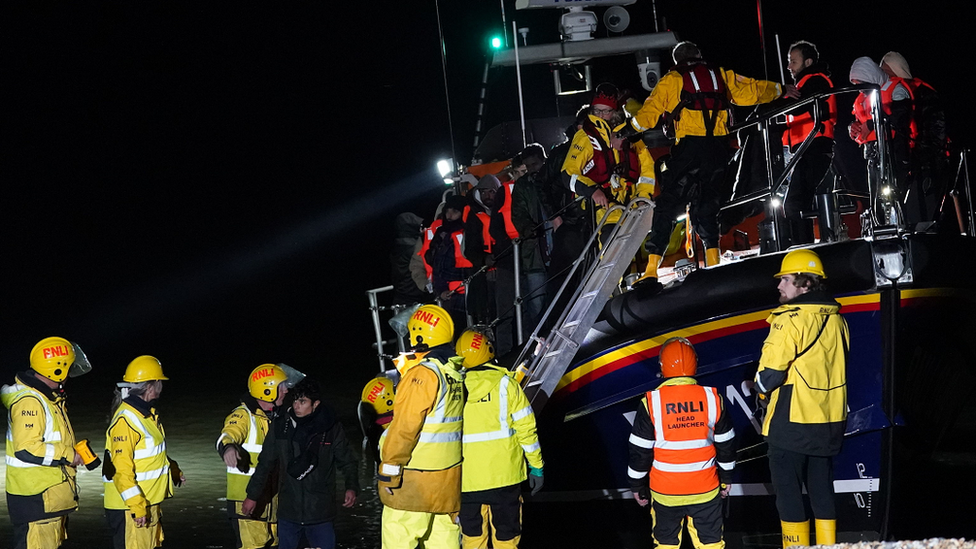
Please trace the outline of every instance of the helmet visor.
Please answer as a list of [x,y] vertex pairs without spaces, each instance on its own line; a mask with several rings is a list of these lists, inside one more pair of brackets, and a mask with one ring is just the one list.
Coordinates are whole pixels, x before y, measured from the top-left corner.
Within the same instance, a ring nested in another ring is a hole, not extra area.
[[77,343],[71,342],[75,355],[75,360],[68,370],[68,377],[78,377],[88,373],[91,371],[92,367],[85,354]]
[[285,384],[290,390],[307,376],[306,375],[294,368],[282,363],[278,363],[277,366],[281,368],[285,373],[287,377]]

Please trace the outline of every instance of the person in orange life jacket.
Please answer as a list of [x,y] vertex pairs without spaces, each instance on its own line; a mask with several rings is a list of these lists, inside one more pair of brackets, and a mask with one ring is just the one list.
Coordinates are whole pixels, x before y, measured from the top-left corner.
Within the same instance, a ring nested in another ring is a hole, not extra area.
[[466,291],[467,311],[475,323],[487,324],[494,319],[494,297],[495,271],[487,266],[492,250],[492,240],[488,232],[491,214],[494,208],[495,199],[500,183],[496,175],[486,174],[480,178],[479,183],[466,196],[468,203],[462,218],[464,222],[464,254],[472,263],[472,270],[487,269],[472,279]]
[[696,549],[720,549],[724,548],[722,507],[721,500],[728,496],[735,462],[735,433],[725,397],[716,388],[698,385],[694,378],[697,372],[697,356],[691,343],[683,338],[671,338],[661,345],[660,364],[664,380],[658,388],[645,394],[637,409],[629,442],[629,484],[635,500],[643,507],[650,503],[653,520],[653,538],[658,548],[665,549],[679,549],[684,525],[686,521]]
[[[833,157],[834,132],[837,116],[836,97],[830,96],[818,104],[822,128],[814,128],[814,105],[809,105],[787,114],[787,129],[782,138],[783,145],[795,154],[809,133],[816,130],[816,136],[802,157],[798,160],[791,177],[789,191],[784,202],[784,209],[790,229],[791,245],[811,244],[814,239],[812,221],[801,218],[801,211],[812,209],[814,194],[828,192],[833,179],[827,177]],[[816,45],[806,41],[798,41],[790,46],[787,61],[788,70],[793,78],[801,99],[831,90],[833,86],[827,64],[820,61]],[[778,103],[792,101],[787,98],[773,103],[778,107]]]
[[911,185],[917,199],[909,201],[909,208],[916,208],[920,210],[918,216],[923,221],[935,221],[952,172],[948,162],[949,142],[946,130],[945,112],[939,94],[931,85],[912,75],[907,61],[900,53],[891,51],[882,58],[880,68],[891,78],[901,78],[909,87],[914,98],[912,116],[916,131],[911,150]]
[[[503,356],[513,349],[516,340],[514,335],[515,325],[514,321],[516,292],[515,291],[515,255],[512,241],[519,236],[512,220],[512,195],[516,181],[508,181],[501,184],[495,194],[495,207],[491,214],[488,232],[492,241],[492,252],[486,258],[486,265],[495,267],[495,285],[494,292],[496,312],[498,320],[495,327],[496,350],[499,356]],[[520,167],[516,165],[516,170],[521,171]]]
[[[874,84],[882,87],[876,96],[880,98],[882,115],[887,119],[888,126],[892,133],[889,143],[890,158],[897,185],[897,195],[901,200],[908,172],[911,129],[912,93],[906,82],[899,78],[891,79],[870,57],[860,57],[853,62],[849,77],[851,84]],[[873,95],[861,92],[854,101],[853,113],[856,119],[849,126],[850,137],[856,142],[864,147],[864,156],[868,163],[869,186],[876,189],[880,178],[878,152],[870,97]]]
[[[521,291],[523,298],[523,324],[524,336],[529,335],[540,318],[547,299],[546,284],[552,237],[547,226],[543,224],[555,209],[542,187],[541,170],[545,166],[546,156],[543,147],[538,144],[530,144],[517,155],[513,163],[517,162],[525,168],[525,174],[516,180],[512,196],[511,220],[522,240],[520,248],[520,258]],[[552,231],[558,230],[562,220],[557,216],[551,222]]]
[[706,249],[706,266],[719,264],[719,230],[718,217],[722,200],[723,178],[730,154],[727,126],[730,106],[766,103],[782,96],[799,97],[795,87],[745,77],[703,60],[697,46],[690,42],[681,42],[671,51],[676,67],[661,78],[639,112],[620,133],[627,136],[654,128],[664,116],[667,125],[673,122],[676,141],[666,164],[668,177],[660,184],[651,234],[644,247],[650,255],[647,269],[641,281],[656,282],[658,267],[668,246],[677,217],[690,201],[693,224]]
[[463,282],[472,272],[472,263],[463,255],[464,224],[462,217],[467,202],[462,196],[452,195],[447,198],[441,216],[442,223],[436,230],[424,258],[432,268],[432,278],[433,292],[444,309],[450,313],[454,322],[460,325],[466,325],[465,287]]
[[292,405],[289,411],[276,417],[262,446],[257,465],[247,487],[247,498],[242,506],[242,514],[249,515],[255,510],[258,498],[265,492],[277,470],[279,499],[278,518],[279,549],[297,549],[302,535],[306,537],[311,546],[329,549],[335,548],[335,534],[333,524],[337,513],[335,493],[337,468],[341,469],[345,487],[342,507],[349,508],[356,504],[358,490],[358,462],[333,411],[322,402],[321,386],[314,380],[306,377],[291,389]]

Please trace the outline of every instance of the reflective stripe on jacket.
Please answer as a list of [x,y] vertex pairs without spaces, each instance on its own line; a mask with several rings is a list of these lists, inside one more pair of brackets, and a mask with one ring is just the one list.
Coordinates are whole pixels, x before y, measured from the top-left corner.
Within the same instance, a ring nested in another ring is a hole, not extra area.
[[[73,448],[75,441],[73,431],[64,408],[64,399],[59,397],[52,401],[43,393],[23,383],[19,379],[12,385],[5,385],[0,392],[3,403],[8,409],[5,455],[6,467],[6,492],[14,495],[29,496],[41,494],[51,487],[64,483],[74,484],[75,471],[74,467],[61,467],[71,463],[75,455]],[[73,502],[72,508],[77,507],[77,503]]]
[[103,476],[105,494],[104,505],[106,509],[131,509],[137,517],[144,516],[146,506],[161,503],[164,499],[172,496],[174,487],[170,472],[170,466],[166,451],[165,432],[153,408],[147,417],[124,400],[115,412],[108,430],[105,445],[114,468],[112,480]]
[[465,372],[465,385],[469,394],[464,408],[463,437],[464,467],[462,471],[462,492],[470,492],[510,486],[526,480],[526,459],[533,468],[542,469],[544,464],[536,430],[536,422],[532,407],[521,388],[506,369],[488,364],[483,364]]
[[218,449],[224,445],[235,444],[241,446],[250,456],[249,466],[247,472],[243,472],[237,467],[227,467],[227,499],[233,501],[243,501],[246,497],[246,489],[249,478],[253,475],[263,443],[270,427],[270,420],[262,409],[256,414],[243,404],[231,412],[225,420],[223,429],[217,440]]
[[847,410],[846,389],[846,358],[849,347],[849,335],[847,323],[839,313],[840,304],[822,294],[806,293],[775,309],[766,320],[772,326],[763,346],[756,378],[757,389],[770,397],[762,432],[770,445],[809,455],[835,456],[840,450],[846,425]]
[[[805,112],[796,115],[790,114],[786,115],[787,131],[783,133],[782,141],[784,145],[791,147],[801,144],[814,129],[814,119],[811,112]],[[816,135],[833,139],[838,110],[835,95],[830,95],[826,100],[828,113],[821,112],[821,116],[827,117],[821,120],[823,126],[822,130],[818,130]],[[824,78],[831,89],[834,85],[827,74],[817,72],[804,75],[796,84],[797,88],[802,92],[804,84],[813,77]]]

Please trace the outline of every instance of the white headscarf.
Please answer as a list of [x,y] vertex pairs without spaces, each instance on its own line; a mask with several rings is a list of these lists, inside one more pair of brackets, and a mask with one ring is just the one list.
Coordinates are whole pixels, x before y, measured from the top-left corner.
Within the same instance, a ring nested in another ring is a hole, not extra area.
[[881,85],[888,81],[888,77],[870,57],[864,56],[856,59],[853,63],[851,68],[849,78],[853,84],[854,79],[864,83]]
[[899,52],[890,51],[883,57],[879,66],[887,64],[897,77],[911,80],[913,78],[907,61]]

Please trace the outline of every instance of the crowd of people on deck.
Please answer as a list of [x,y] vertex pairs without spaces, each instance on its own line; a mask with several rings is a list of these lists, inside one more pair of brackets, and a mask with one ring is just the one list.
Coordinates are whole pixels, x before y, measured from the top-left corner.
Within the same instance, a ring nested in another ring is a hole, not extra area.
[[[662,77],[642,106],[607,82],[596,87],[589,104],[580,109],[563,142],[547,152],[540,144],[530,144],[492,174],[475,165],[468,170],[483,175],[444,200],[431,226],[422,229],[420,216],[403,213],[398,220],[398,248],[394,255],[395,303],[432,302],[445,306],[458,325],[487,325],[493,331],[499,355],[504,356],[530,335],[573,261],[584,249],[597,221],[602,220],[610,207],[641,197],[656,201],[654,224],[633,267],[638,285],[655,286],[664,257],[675,250],[681,228],[690,244],[692,232],[700,238],[706,267],[721,263],[720,238],[738,222],[736,211],[719,212],[735,186],[737,194],[771,185],[759,140],[744,129],[734,161],[730,134],[732,106],[761,106],[757,113],[779,111],[798,101],[802,105],[786,112],[784,123],[770,126],[778,143],[772,152],[774,177],[783,172],[793,155],[797,156],[781,195],[785,229],[779,237],[778,249],[815,242],[814,216],[821,241],[847,238],[827,217],[829,204],[836,213],[839,186],[853,187],[855,182],[837,183],[843,170],[833,160],[839,96],[821,95],[837,89],[826,64],[813,43],[801,40],[790,46],[786,62],[794,85],[752,79],[706,61],[695,44],[683,41],[672,50],[674,68]],[[868,183],[887,203],[861,206],[872,209],[879,224],[902,222],[909,230],[932,231],[946,215],[949,146],[943,109],[934,88],[912,75],[903,56],[891,51],[878,64],[866,57],[857,58],[850,69],[850,83],[876,85],[877,91],[862,89],[855,101],[849,136],[863,148]],[[882,173],[873,110],[874,100],[889,134],[886,149],[891,178]],[[654,158],[642,137],[657,127],[674,140],[669,153]],[[611,232],[605,226],[594,243],[599,247]],[[604,220],[608,227],[620,220],[619,209]],[[745,215],[757,214],[764,209],[758,201]],[[512,322],[515,310],[521,311],[521,322]],[[406,243],[413,234],[413,251]]]

